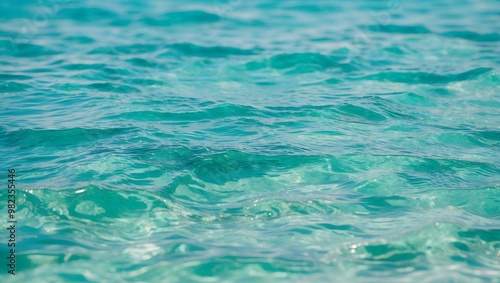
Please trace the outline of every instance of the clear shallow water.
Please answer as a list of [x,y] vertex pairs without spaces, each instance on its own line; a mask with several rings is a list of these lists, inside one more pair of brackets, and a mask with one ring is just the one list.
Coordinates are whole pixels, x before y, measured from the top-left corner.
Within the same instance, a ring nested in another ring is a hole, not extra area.
[[[330,1],[171,1],[125,2],[85,1],[3,1],[0,5],[0,89],[1,96],[0,131],[1,170],[16,168],[18,232],[17,276],[9,276],[2,268],[1,282],[472,282],[500,282],[500,184],[499,17],[499,1],[352,1],[343,4]],[[2,222],[6,223],[6,190],[1,190]],[[0,245],[2,255],[9,253],[6,244]]]

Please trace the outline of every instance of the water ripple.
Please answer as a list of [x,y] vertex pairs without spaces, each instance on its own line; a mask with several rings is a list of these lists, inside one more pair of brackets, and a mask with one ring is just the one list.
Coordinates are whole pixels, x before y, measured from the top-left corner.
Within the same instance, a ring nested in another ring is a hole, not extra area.
[[[5,168],[16,168],[17,276],[0,273],[0,282],[449,282],[500,282],[500,212],[499,113],[498,4],[488,0],[451,2],[415,1],[388,2],[360,0],[329,3],[322,1],[122,1],[118,4],[95,1],[22,1],[0,3],[0,98],[0,153]],[[1,244],[0,254],[9,254],[7,245]],[[7,190],[0,190],[0,199],[7,199]],[[1,201],[0,210],[7,211],[6,202]]]

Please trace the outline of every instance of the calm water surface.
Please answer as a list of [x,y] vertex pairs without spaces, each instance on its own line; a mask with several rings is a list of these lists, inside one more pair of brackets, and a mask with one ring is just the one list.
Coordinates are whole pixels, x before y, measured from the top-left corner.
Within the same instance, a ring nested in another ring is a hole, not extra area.
[[[15,168],[17,193],[16,276],[8,275],[6,264],[8,231],[2,229],[0,282],[468,282],[500,282],[500,32],[500,2],[494,0],[434,1],[324,1],[320,0],[188,1],[5,0],[0,3],[0,142],[2,189],[7,185],[7,169]],[[7,226],[7,189],[0,190],[2,228]]]

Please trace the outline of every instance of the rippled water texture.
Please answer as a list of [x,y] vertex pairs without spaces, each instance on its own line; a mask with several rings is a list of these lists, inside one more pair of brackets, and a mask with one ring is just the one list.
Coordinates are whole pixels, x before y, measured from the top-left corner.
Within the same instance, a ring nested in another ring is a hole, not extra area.
[[16,169],[17,201],[17,275],[6,274],[7,231],[2,228],[0,282],[324,282],[500,282],[500,78],[500,2],[495,0],[423,1],[222,0],[188,1],[5,0],[0,2],[0,138],[2,189],[0,193],[2,227],[7,224],[7,168]]

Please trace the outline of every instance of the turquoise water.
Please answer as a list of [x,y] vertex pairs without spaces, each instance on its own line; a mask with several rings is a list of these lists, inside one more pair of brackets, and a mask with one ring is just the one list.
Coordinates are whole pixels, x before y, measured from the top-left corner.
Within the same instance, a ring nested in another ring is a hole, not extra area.
[[2,183],[0,202],[2,227],[7,227],[7,169],[16,169],[16,276],[7,274],[8,231],[2,228],[0,282],[468,282],[500,282],[500,45],[500,2],[494,0],[426,1],[276,1],[136,1],[33,1],[2,1],[0,5],[0,140]]

